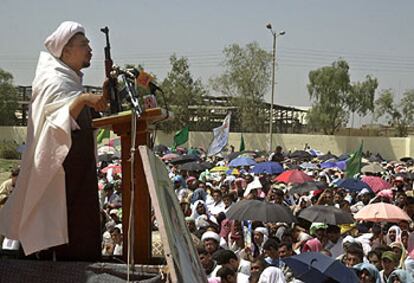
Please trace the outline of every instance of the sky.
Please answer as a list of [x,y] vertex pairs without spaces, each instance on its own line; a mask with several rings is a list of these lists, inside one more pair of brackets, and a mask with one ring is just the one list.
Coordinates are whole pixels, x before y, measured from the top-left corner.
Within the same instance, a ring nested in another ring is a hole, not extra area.
[[[398,101],[405,90],[414,88],[414,33],[411,29],[414,25],[414,1],[366,0],[362,1],[310,0],[272,1],[198,0],[188,1],[180,0],[158,1],[131,0],[113,1],[101,0],[43,1],[1,0],[0,11],[0,68],[12,73],[15,85],[31,85],[39,53],[44,50],[43,41],[63,20],[79,21],[85,28],[93,49],[92,66],[85,70],[84,84],[100,85],[104,77],[103,50],[105,43],[104,35],[99,28],[109,26],[112,57],[116,64],[142,64],[147,71],[155,74],[160,80],[164,79],[170,69],[169,58],[174,53],[189,59],[191,73],[208,86],[209,78],[222,74],[223,49],[230,44],[236,43],[242,46],[254,41],[268,51],[272,51],[272,35],[265,25],[270,22],[276,32],[283,30],[286,34],[277,38],[277,59],[275,103],[284,105],[311,106],[307,89],[309,71],[328,65],[342,57],[350,64],[351,81],[361,81],[369,74],[377,78],[379,82],[377,96],[382,89],[394,89]],[[270,88],[265,100],[270,102]]]

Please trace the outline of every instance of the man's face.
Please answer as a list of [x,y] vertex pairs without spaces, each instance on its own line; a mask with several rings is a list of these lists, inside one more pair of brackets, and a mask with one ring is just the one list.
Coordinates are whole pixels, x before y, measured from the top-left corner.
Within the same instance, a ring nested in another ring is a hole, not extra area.
[[262,269],[262,267],[259,263],[255,262],[254,261],[251,265],[251,275],[255,275],[261,273]]
[[200,254],[199,257],[201,263],[204,269],[208,269],[212,265],[212,261],[211,256],[210,254]]
[[92,50],[89,44],[89,41],[85,35],[80,32],[72,37],[68,43],[64,48],[62,56],[63,60],[67,63],[72,67],[73,66],[76,70],[80,70],[80,69],[89,67],[92,55]]
[[326,233],[327,237],[331,242],[336,243],[340,237],[340,233],[328,232],[330,233]]
[[283,246],[280,246],[278,250],[279,256],[281,258],[288,257],[292,255],[292,250],[288,249],[289,248],[285,245],[281,245]]
[[268,248],[270,249],[264,250],[266,256],[271,257],[269,258],[275,259],[279,258],[279,254],[278,250],[277,250],[272,247]]
[[215,240],[211,239],[207,239],[205,240],[204,241],[204,247],[206,251],[210,254],[212,254],[217,250],[218,246],[217,242]]
[[349,269],[350,268],[355,265],[359,263],[361,263],[361,262],[360,258],[356,255],[355,254],[347,253],[346,256],[346,265]]
[[205,206],[201,203],[199,203],[196,208],[197,213],[201,215],[201,214],[205,214],[206,213]]
[[254,237],[254,242],[259,245],[261,245],[263,241],[263,234],[259,232],[254,232],[253,239]]
[[216,203],[221,201],[221,194],[218,192],[214,192],[212,196],[214,200]]
[[234,259],[230,259],[228,263],[227,264],[223,264],[223,266],[228,268],[236,272],[237,272],[239,265],[239,261]]
[[381,262],[377,255],[376,254],[372,254],[374,255],[371,255],[368,259],[370,263],[377,267],[378,270],[381,270],[382,268]]
[[396,263],[387,258],[383,258],[381,261],[381,263],[385,273],[389,273],[396,268]]

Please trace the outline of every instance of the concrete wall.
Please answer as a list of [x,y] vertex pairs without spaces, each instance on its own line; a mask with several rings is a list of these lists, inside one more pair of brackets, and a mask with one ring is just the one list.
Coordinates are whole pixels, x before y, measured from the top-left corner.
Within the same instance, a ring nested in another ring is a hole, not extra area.
[[[364,144],[364,151],[368,150],[374,153],[380,153],[385,159],[397,159],[408,156],[414,156],[414,136],[410,136],[405,138],[389,137],[367,137],[345,136],[315,135],[291,134],[273,134],[273,149],[277,145],[281,145],[285,151],[299,149],[303,149],[306,144],[323,152],[331,151],[334,155],[354,151],[363,140]],[[247,150],[268,150],[269,146],[269,134],[243,133]],[[0,127],[0,142],[6,140],[14,140],[19,144],[25,141],[26,127]],[[196,147],[200,146],[207,149],[212,139],[212,132],[190,132],[189,137],[189,141],[183,146],[187,147],[191,146]],[[168,134],[157,130],[156,143],[164,144],[168,146],[172,146],[174,133]],[[230,133],[228,144],[234,146],[237,151],[240,144],[240,133]]]

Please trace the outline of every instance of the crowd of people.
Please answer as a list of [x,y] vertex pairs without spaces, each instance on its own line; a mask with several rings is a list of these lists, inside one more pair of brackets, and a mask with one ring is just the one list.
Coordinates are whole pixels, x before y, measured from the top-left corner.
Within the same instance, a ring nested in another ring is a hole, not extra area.
[[[363,208],[373,203],[380,202],[390,203],[400,208],[413,220],[414,212],[413,179],[414,161],[410,157],[400,161],[385,161],[379,156],[366,156],[362,160],[362,165],[376,165],[377,171],[357,174],[354,178],[359,181],[365,176],[377,176],[389,184],[388,188],[374,189],[368,186],[350,190],[338,182],[346,178],[346,166],[323,166],[328,162],[338,164],[350,156],[337,157],[330,153],[323,155],[318,151],[307,149],[305,154],[284,153],[280,146],[272,153],[250,151],[242,152],[231,152],[211,158],[201,149],[176,148],[174,152],[165,147],[155,152],[165,163],[201,263],[210,282],[307,282],[287,264],[287,258],[309,252],[316,252],[326,257],[339,260],[342,264],[354,272],[361,282],[414,282],[414,226],[412,221],[358,221],[344,225],[334,225],[307,221],[299,217],[300,212],[309,207],[319,205],[332,206],[354,215]],[[120,159],[98,162],[98,177],[99,197],[102,215],[102,256],[122,255],[122,201]],[[249,221],[235,220],[227,217],[228,211],[243,199],[262,201],[288,207],[298,220],[293,223]],[[280,173],[255,172],[254,167],[263,162],[274,162],[280,165],[282,171],[299,170],[311,178],[318,187],[307,190],[291,190],[296,186],[304,185],[300,181],[284,182],[276,181]],[[239,158],[251,159],[257,164],[233,167],[228,164]],[[188,162],[204,165],[193,170],[188,168]],[[342,282],[337,278],[328,278],[326,282]],[[157,231],[157,222],[153,216],[153,230]]]

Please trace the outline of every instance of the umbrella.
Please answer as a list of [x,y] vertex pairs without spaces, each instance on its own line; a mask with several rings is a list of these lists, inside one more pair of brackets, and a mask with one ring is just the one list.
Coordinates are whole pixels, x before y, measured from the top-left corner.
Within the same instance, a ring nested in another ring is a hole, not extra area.
[[351,224],[355,222],[353,218],[351,213],[345,211],[335,207],[336,206],[314,205],[304,209],[299,213],[298,217],[307,220],[311,222],[319,222],[331,225]]
[[400,161],[405,162],[413,161],[413,158],[411,157],[404,157],[400,159]]
[[382,190],[388,189],[391,188],[391,184],[384,180],[379,177],[375,176],[364,176],[362,179],[362,181],[369,185],[373,192],[374,191],[376,193]]
[[293,185],[291,189],[290,188],[289,193],[293,194],[296,193],[301,194],[312,191],[326,188],[326,185],[323,183],[318,181],[316,182],[312,181],[308,181],[303,183]]
[[318,252],[307,252],[285,258],[283,260],[291,269],[296,277],[306,283],[323,282],[328,282],[351,283],[359,282],[359,280],[354,272],[339,261],[331,257],[326,256]]
[[209,171],[212,172],[226,172],[228,169],[229,171],[229,167],[223,166],[217,166],[213,168]]
[[320,164],[321,168],[338,168],[342,170],[345,170],[346,168],[346,161],[335,161],[337,162],[331,161],[326,161]]
[[98,148],[97,151],[98,156],[104,154],[114,154],[119,152],[113,147],[109,146],[102,146]]
[[362,167],[361,172],[365,174],[366,173],[371,173],[375,174],[380,173],[384,171],[384,168],[379,164],[375,162],[376,163],[371,163]]
[[103,154],[102,154],[98,156],[98,161],[104,161],[108,162],[116,159],[119,159],[120,157],[118,153],[112,154],[113,153],[105,154],[107,153]]
[[240,175],[240,171],[236,168],[232,168],[234,169],[229,169],[226,171],[226,175]]
[[255,174],[268,174],[270,175],[279,174],[284,171],[282,166],[277,162],[269,162],[271,161],[267,162],[257,163],[253,168],[252,172]]
[[196,161],[192,161],[194,162],[190,162],[180,165],[180,169],[182,170],[198,172],[204,171],[206,169],[204,165]]
[[291,211],[287,206],[276,204],[270,203],[265,201],[253,200],[242,200],[230,206],[232,207],[226,212],[227,218],[232,219],[243,221],[243,220],[247,220],[267,222],[283,222],[290,223],[297,222]]
[[377,203],[373,203],[363,207],[360,211],[355,214],[355,220],[363,220],[373,222],[398,222],[402,220],[408,221],[412,221],[410,217],[402,209],[397,206],[388,203],[381,202]]
[[341,155],[338,157],[339,162],[340,161],[346,160],[350,158],[350,155],[347,153],[345,153]]
[[167,152],[169,151],[168,147],[162,144],[157,144],[159,145],[154,146],[153,151],[155,152],[162,153]]
[[359,192],[363,189],[365,188],[372,192],[372,190],[370,186],[366,183],[360,180],[351,178],[344,178],[346,179],[341,179],[336,182],[335,183],[336,186],[342,188],[344,188],[351,192]]
[[379,154],[378,153],[375,155],[371,155],[368,159],[369,162],[380,162],[384,161],[383,157]]
[[273,181],[278,182],[290,183],[294,183],[298,184],[299,183],[303,183],[307,181],[313,181],[313,178],[307,175],[302,171],[295,169],[291,170],[289,170],[285,171],[281,174],[275,178],[274,177]]
[[329,152],[327,154],[321,155],[317,157],[319,161],[320,159],[320,161],[335,160],[339,158],[336,155],[332,154]]
[[198,161],[199,159],[199,157],[195,155],[190,155],[186,154],[188,155],[183,155],[171,160],[170,163],[175,165],[178,164],[182,164],[194,161]]
[[232,160],[229,164],[230,167],[250,166],[252,166],[256,164],[256,162],[251,158],[243,157],[239,157],[237,158]]
[[295,151],[289,155],[289,158],[293,159],[302,160],[309,160],[313,159],[313,157],[309,152],[302,150],[297,150]]
[[201,162],[201,165],[205,168],[204,170],[208,169],[209,170],[215,166],[210,162],[206,161],[203,162]]
[[110,164],[110,165],[102,169],[101,170],[102,173],[107,173],[111,168],[112,170],[112,174],[121,174],[122,172],[122,170],[121,165],[114,164]]
[[318,169],[318,166],[316,164],[308,162],[307,162],[300,164],[300,168],[305,169]]
[[160,158],[164,161],[170,161],[178,158],[179,156],[180,158],[180,155],[173,153],[169,153],[164,155]]

